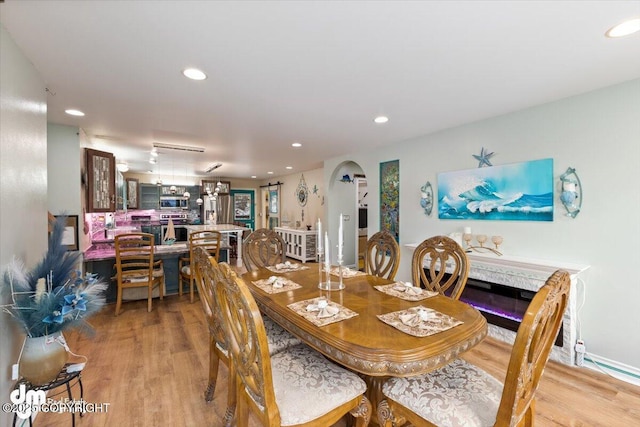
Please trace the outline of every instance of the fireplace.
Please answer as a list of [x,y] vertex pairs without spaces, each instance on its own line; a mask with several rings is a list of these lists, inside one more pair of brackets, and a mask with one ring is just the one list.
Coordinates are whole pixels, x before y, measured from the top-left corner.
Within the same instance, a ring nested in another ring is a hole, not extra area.
[[[467,254],[470,264],[469,278],[461,299],[477,307],[488,319],[489,336],[513,344],[522,314],[533,296],[544,284],[548,278],[555,270],[562,269],[568,271],[571,276],[571,286],[567,308],[563,317],[563,324],[551,353],[550,359],[569,365],[575,364],[575,345],[577,338],[577,280],[585,281],[585,272],[590,266],[561,262],[503,255],[472,253]],[[414,249],[418,244],[407,244],[408,248]]]
[[[530,302],[535,295],[535,292],[489,282],[472,278],[469,278],[460,299],[461,300],[477,308],[487,320],[488,323],[516,333]],[[562,325],[555,342],[556,346],[562,347],[564,341]]]

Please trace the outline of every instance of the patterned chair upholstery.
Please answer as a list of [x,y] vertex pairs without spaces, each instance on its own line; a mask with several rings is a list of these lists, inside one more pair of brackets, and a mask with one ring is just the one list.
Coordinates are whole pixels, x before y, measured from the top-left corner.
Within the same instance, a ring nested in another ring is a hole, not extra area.
[[431,373],[407,378],[392,378],[383,383],[382,392],[385,398],[378,407],[378,418],[381,426],[390,426],[399,415],[416,426],[467,427],[510,426],[534,426],[535,392],[559,330],[568,299],[570,277],[567,272],[558,270],[547,279],[546,283],[537,293],[529,305],[518,331],[513,348],[504,385],[483,370],[463,360],[457,360]]
[[[210,255],[206,248],[199,247],[194,249],[193,256],[194,276],[209,329],[210,339],[209,381],[205,394],[205,401],[212,401],[217,381],[218,368],[220,359],[229,367],[229,358],[226,339],[222,326],[222,321],[218,306],[215,302],[215,285],[221,281],[221,274],[216,259]],[[301,344],[300,340],[269,319],[265,323],[269,353],[274,354],[293,346]],[[227,408],[224,419],[224,426],[231,426],[235,407],[236,390],[234,376],[230,372],[228,387]]]
[[258,307],[246,284],[224,262],[220,267],[223,278],[222,284],[216,287],[217,300],[219,304],[233,367],[238,378],[237,403],[237,427],[247,427],[249,412],[253,412],[263,426],[328,426],[334,424],[348,412],[356,418],[356,427],[368,425],[372,406],[364,394],[367,385],[358,375],[328,361],[319,353],[304,344],[293,346],[272,355],[269,354],[266,333]]
[[373,275],[389,279],[393,281],[399,266],[400,258],[400,249],[398,244],[393,235],[385,230],[383,230],[376,233],[368,239],[365,249],[364,260],[364,267],[367,274]]

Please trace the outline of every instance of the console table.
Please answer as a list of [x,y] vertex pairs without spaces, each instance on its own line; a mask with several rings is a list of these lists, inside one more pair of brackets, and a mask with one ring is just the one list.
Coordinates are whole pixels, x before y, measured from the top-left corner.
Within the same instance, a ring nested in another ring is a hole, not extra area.
[[274,230],[282,237],[285,243],[285,252],[287,257],[297,259],[303,262],[316,260],[316,247],[317,231],[296,229],[284,227],[276,227]]

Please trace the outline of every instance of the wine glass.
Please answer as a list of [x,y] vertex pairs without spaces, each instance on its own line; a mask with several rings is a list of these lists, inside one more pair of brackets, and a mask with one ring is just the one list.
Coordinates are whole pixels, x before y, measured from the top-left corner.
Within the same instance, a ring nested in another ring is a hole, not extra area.
[[503,237],[501,236],[492,236],[492,238],[491,239],[495,246],[495,249],[498,250],[500,245],[503,243]]
[[482,248],[484,244],[487,240],[487,236],[483,234],[481,234],[476,236],[476,240],[477,240],[481,248]]
[[463,238],[466,244],[466,247],[469,248],[471,247],[471,242],[473,237],[471,233],[464,233],[463,236]]

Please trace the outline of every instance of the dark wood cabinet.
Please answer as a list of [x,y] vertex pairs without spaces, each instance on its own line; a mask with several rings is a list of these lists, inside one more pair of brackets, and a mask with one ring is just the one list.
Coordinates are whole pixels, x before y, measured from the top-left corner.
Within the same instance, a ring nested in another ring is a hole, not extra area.
[[115,158],[113,154],[92,149],[85,149],[87,174],[87,208],[88,212],[114,212],[116,209],[116,175]]

